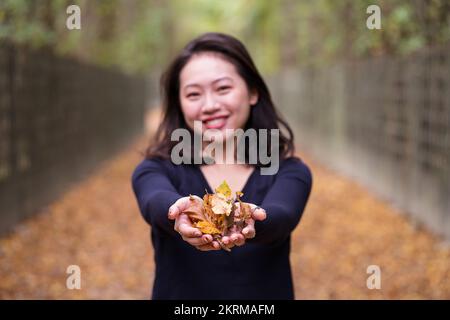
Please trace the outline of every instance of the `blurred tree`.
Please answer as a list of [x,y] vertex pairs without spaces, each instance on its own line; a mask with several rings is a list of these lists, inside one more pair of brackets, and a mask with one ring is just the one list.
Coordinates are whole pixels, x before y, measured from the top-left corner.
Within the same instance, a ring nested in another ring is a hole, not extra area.
[[281,14],[284,19],[281,19],[282,25],[282,31],[280,37],[280,64],[285,67],[291,67],[297,65],[298,51],[298,28],[295,27],[297,23],[297,9],[296,11],[297,4],[297,0],[283,0],[280,5],[281,7]]
[[[272,73],[282,66],[327,64],[339,60],[385,54],[403,55],[424,47],[445,43],[450,40],[450,1],[446,0],[278,0],[235,0],[231,1],[207,0],[51,0],[32,1],[26,0],[0,0],[0,41],[6,40],[34,47],[48,46],[60,54],[69,55],[100,65],[119,67],[127,71],[144,73],[151,69],[162,67],[174,53],[193,37],[208,31],[221,31],[237,36],[245,42],[263,72]],[[82,29],[69,31],[65,27],[66,9],[69,4],[80,5],[82,16]],[[382,30],[370,30],[366,29],[367,7],[372,4],[380,5],[382,15]]]

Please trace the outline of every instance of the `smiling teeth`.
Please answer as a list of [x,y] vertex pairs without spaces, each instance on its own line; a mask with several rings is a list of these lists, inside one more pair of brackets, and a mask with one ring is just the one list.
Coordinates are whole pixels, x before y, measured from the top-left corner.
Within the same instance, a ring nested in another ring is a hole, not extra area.
[[205,122],[205,124],[210,125],[215,125],[219,124],[225,120],[224,118],[220,118],[211,120]]

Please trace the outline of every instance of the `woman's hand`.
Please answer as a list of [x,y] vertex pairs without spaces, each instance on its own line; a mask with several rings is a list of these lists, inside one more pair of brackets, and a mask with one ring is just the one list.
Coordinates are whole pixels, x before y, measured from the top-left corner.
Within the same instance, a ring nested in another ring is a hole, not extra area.
[[[188,215],[182,212],[188,211],[201,213],[203,201],[199,196],[192,196],[195,202],[193,203],[189,196],[178,199],[169,209],[168,218],[175,221],[174,229],[181,235],[182,239],[198,249],[202,251],[220,250],[221,246],[218,241],[214,240],[212,235],[208,234],[204,234],[197,228],[193,227],[192,223]],[[226,247],[230,249],[235,246],[242,246],[245,242],[246,239],[252,239],[255,235],[255,229],[254,227],[255,221],[261,221],[266,218],[266,214],[265,210],[253,204],[249,203],[252,214],[251,217],[245,220],[246,227],[240,228],[237,226],[233,226],[228,235],[222,237],[221,241]],[[240,217],[240,203],[236,203],[236,209],[235,216]]]
[[169,209],[168,218],[175,221],[174,231],[175,230],[181,235],[182,239],[198,249],[202,251],[219,250],[221,249],[219,243],[213,239],[212,235],[208,234],[204,234],[197,228],[193,227],[192,223],[188,215],[183,212],[189,209],[189,211],[196,211],[201,212],[203,204],[203,200],[197,196],[192,196],[195,202],[193,203],[189,196],[178,199]]
[[[229,235],[222,238],[222,242],[228,247],[231,248],[235,245],[237,246],[241,246],[245,244],[245,240],[253,238],[255,235],[255,226],[254,228],[255,221],[263,221],[267,217],[265,210],[254,204],[248,203],[250,207],[251,211],[251,218],[246,219],[245,222],[246,226],[242,229],[235,225],[230,231],[231,231]],[[240,202],[235,203],[236,208],[235,217],[240,217]]]

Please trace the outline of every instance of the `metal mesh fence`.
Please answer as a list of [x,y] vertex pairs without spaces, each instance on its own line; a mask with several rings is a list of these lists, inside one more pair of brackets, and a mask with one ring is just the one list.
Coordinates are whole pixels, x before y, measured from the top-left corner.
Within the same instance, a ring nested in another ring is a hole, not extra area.
[[297,142],[332,167],[360,181],[434,230],[450,239],[450,44],[444,46],[426,49],[407,57],[381,57],[368,60],[348,62],[320,69],[289,70],[269,79],[275,99],[296,132]]
[[119,72],[88,65],[66,58],[58,57],[44,50],[31,51],[8,44],[1,44],[0,49],[0,234],[23,218],[34,212],[49,201],[56,198],[66,185],[81,177],[102,160],[106,158],[130,141],[130,138],[141,132],[145,98],[145,82],[143,78],[125,75]]

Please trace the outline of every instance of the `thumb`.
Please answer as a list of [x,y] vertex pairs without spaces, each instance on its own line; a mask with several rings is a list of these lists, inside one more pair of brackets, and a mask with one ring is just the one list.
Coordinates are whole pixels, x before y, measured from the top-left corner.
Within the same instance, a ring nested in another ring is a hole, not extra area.
[[182,212],[185,208],[185,198],[179,198],[175,203],[170,206],[168,213],[168,218],[172,220],[175,220]]
[[179,216],[180,212],[179,208],[174,204],[169,208],[168,214],[168,218],[171,220],[174,220]]
[[259,207],[254,207],[252,213],[252,217],[254,220],[261,221],[265,220],[267,216],[266,212],[263,208]]

